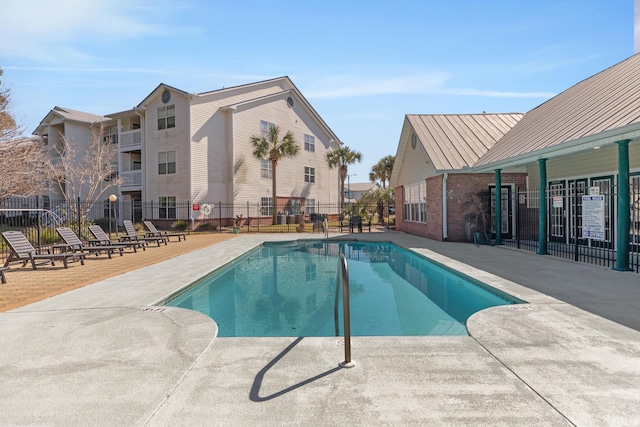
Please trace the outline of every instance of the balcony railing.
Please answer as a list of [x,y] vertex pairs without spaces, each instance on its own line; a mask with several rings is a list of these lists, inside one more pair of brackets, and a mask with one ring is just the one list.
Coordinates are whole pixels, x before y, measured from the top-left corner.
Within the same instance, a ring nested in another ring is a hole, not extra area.
[[140,146],[141,144],[142,133],[141,129],[132,130],[120,133],[119,144],[121,148],[125,147],[129,147]]
[[142,170],[137,170],[135,171],[124,171],[120,173],[120,177],[122,178],[122,182],[121,187],[125,187],[140,186],[142,185]]

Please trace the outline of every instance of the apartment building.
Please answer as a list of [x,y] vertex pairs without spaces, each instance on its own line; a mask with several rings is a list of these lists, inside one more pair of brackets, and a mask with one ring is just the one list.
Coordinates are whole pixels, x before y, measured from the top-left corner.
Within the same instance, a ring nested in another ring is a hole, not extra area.
[[[273,207],[293,206],[297,209],[319,203],[339,203],[339,182],[337,170],[328,168],[326,154],[340,144],[339,139],[287,76],[203,93],[191,93],[163,84],[159,85],[133,109],[102,116],[59,107],[52,109],[34,132],[46,147],[58,144],[62,134],[71,144],[87,145],[91,125],[98,123],[104,127],[106,141],[118,144],[117,169],[122,182],[115,190],[119,200],[122,218],[137,220],[143,217],[164,219],[183,218],[197,219],[209,214],[198,208],[203,204],[261,205],[264,216],[271,215]],[[272,174],[270,162],[254,157],[251,136],[266,134],[270,125],[279,126],[281,137],[290,130],[301,149],[298,157],[281,159],[277,167],[277,195],[271,194]],[[177,212],[180,206],[189,208],[191,212]]]

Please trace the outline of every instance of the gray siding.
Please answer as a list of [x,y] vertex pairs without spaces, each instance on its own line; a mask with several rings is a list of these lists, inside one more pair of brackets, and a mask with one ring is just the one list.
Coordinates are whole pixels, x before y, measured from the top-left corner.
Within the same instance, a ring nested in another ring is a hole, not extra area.
[[[598,150],[591,150],[590,152],[580,153],[570,157],[547,160],[547,177],[548,181],[565,179],[581,178],[602,175],[617,175],[618,171],[618,153],[616,145],[611,145]],[[630,168],[631,172],[640,172],[640,144],[629,145]],[[539,168],[537,163],[527,165],[527,171],[529,178],[529,188],[539,188]]]
[[419,142],[414,150],[410,143],[411,131],[409,125],[403,134],[401,142],[398,149],[402,150],[396,154],[396,159],[402,158],[401,164],[396,160],[395,164],[399,166],[392,176],[394,186],[402,186],[422,181],[429,177],[434,176],[438,174],[430,160],[424,147]]

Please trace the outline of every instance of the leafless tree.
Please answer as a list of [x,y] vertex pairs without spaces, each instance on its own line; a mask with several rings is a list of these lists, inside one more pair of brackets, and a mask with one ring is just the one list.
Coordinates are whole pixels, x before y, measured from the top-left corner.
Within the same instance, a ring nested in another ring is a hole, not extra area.
[[46,182],[46,176],[45,157],[43,152],[37,139],[22,138],[0,143],[0,200],[15,196],[28,196],[40,193],[44,189]]
[[[117,175],[117,171],[113,162],[117,153],[117,146],[103,139],[104,127],[100,124],[91,126],[88,147],[80,147],[76,141],[70,142],[67,137],[61,134],[61,143],[54,151],[58,154],[49,157],[46,163],[51,182],[59,188],[60,192],[68,204],[71,211],[74,215],[79,215],[82,221],[87,218],[92,207],[104,194],[111,187],[120,185],[122,181]],[[78,208],[76,201],[79,197],[84,202]]]
[[[11,104],[11,94],[9,89],[4,86],[0,79],[0,201],[13,196],[27,196],[36,194],[42,190],[46,181],[44,163],[45,156],[41,149],[37,139],[23,137],[23,128],[17,124],[10,110]],[[0,68],[0,78],[3,72]]]

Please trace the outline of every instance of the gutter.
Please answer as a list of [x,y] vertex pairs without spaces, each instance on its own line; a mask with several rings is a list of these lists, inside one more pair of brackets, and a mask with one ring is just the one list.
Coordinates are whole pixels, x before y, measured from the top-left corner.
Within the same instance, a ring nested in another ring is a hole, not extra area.
[[443,240],[448,240],[448,236],[447,207],[447,187],[448,173],[445,172],[443,176],[442,191],[442,228]]

